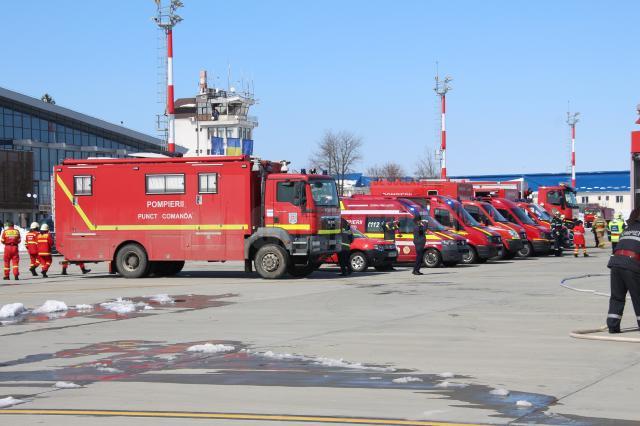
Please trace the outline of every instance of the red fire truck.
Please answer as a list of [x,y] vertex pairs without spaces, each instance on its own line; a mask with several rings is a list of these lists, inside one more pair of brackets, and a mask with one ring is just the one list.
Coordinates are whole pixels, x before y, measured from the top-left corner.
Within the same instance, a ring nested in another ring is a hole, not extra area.
[[486,201],[477,200],[467,200],[463,201],[464,209],[478,222],[499,233],[502,239],[503,245],[501,258],[505,259],[513,259],[523,248],[524,244],[527,240],[526,231],[520,225],[510,222],[499,213],[493,205]]
[[461,202],[454,198],[463,199],[471,199],[473,186],[469,183],[438,180],[423,180],[418,182],[404,182],[376,181],[371,183],[371,195],[399,197],[409,199],[424,207],[431,217],[435,218],[438,222],[466,238],[470,248],[467,254],[463,256],[463,263],[485,262],[489,259],[498,255],[499,251],[502,247],[502,241],[500,235],[475,221],[463,208]]
[[498,211],[504,217],[511,222],[519,225],[526,230],[527,240],[523,248],[519,253],[522,257],[527,257],[535,255],[545,255],[550,252],[552,239],[549,231],[545,228],[536,224],[524,211],[513,202],[509,200],[500,198],[489,198],[488,200]]
[[170,275],[180,272],[186,260],[217,261],[244,260],[246,272],[251,272],[253,263],[258,274],[265,278],[279,278],[288,272],[293,275],[306,275],[318,266],[319,259],[339,251],[340,213],[335,181],[327,175],[286,174],[286,162],[270,162],[244,156],[175,158],[144,158],[67,160],[54,168],[54,207],[58,250],[72,261],[108,261],[120,275],[129,278],[140,278],[149,274]]
[[[413,219],[415,215],[420,214],[421,207],[409,200],[403,201],[399,199],[362,195],[356,195],[342,200],[342,215],[351,225],[372,238],[384,238],[384,222],[398,221],[399,227],[395,234],[395,242],[398,253],[397,263],[414,262],[416,254],[413,242]],[[428,225],[426,250],[424,256],[424,263],[427,267],[448,266],[454,266],[461,261],[463,256],[469,250],[465,239],[448,231],[436,221],[425,215]]]
[[572,221],[579,218],[579,207],[577,202],[575,189],[565,184],[561,184],[557,186],[541,186],[538,188],[537,199],[537,203],[552,215],[558,212],[565,216],[565,220]]
[[473,193],[475,197],[493,197],[504,198],[514,200],[525,198],[528,192],[525,180],[513,180],[511,181],[467,181],[473,185]]

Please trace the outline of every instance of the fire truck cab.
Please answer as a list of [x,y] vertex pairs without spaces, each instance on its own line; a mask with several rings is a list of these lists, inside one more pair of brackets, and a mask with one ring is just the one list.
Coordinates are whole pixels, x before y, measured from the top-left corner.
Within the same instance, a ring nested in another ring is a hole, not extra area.
[[480,224],[467,213],[458,199],[471,199],[473,186],[469,183],[437,180],[424,180],[417,182],[400,182],[378,181],[371,183],[371,195],[400,197],[409,199],[422,206],[430,215],[443,225],[466,239],[470,247],[468,252],[463,257],[463,263],[482,263],[498,255],[502,245],[502,240],[499,234]]
[[340,213],[335,181],[329,176],[286,173],[286,162],[271,162],[245,156],[223,157],[173,158],[146,158],[67,160],[54,168],[54,209],[58,250],[71,261],[109,262],[116,272],[127,278],[137,278],[149,275],[172,275],[179,272],[187,260],[214,261],[244,260],[246,272],[250,272],[253,264],[262,278],[280,278],[287,272],[295,276],[307,275],[318,266],[320,259],[339,250]]
[[537,203],[545,209],[549,214],[553,215],[557,212],[565,216],[565,220],[572,221],[579,218],[579,207],[577,202],[575,189],[565,184],[561,184],[557,186],[542,186],[538,188]]

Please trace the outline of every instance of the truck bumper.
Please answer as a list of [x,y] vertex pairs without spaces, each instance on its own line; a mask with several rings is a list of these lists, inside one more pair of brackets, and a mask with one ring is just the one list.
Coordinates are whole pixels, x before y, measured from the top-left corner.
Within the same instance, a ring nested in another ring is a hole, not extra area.
[[482,245],[480,246],[476,246],[476,248],[478,255],[481,259],[489,259],[497,256],[499,251],[498,247],[496,246],[492,246]]
[[532,241],[532,243],[533,249],[535,254],[547,254],[550,252],[551,248],[551,241],[544,239],[537,239]]
[[366,250],[365,253],[367,260],[371,266],[379,266],[385,264],[389,264],[396,261],[397,256],[397,251],[394,251],[395,255],[390,255],[392,251],[382,250]]
[[462,260],[463,253],[466,253],[468,250],[468,246],[466,246],[466,250],[462,250],[459,245],[453,245],[449,246],[443,246],[441,249],[442,262],[461,262]]
[[505,240],[505,246],[503,250],[506,250],[507,253],[514,254],[516,253],[523,248],[524,244],[522,240],[522,239],[513,239],[509,240]]

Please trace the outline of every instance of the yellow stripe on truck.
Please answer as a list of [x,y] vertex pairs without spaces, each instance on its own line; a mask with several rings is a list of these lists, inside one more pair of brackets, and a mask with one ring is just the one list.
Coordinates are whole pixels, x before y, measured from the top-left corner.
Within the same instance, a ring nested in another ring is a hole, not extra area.
[[281,228],[287,230],[310,230],[312,225],[308,224],[267,224],[266,227],[279,228]]

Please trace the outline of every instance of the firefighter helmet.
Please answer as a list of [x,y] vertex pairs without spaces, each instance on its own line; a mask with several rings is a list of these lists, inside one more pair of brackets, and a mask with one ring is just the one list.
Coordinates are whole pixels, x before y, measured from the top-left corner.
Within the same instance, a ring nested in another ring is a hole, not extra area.
[[48,231],[49,229],[48,223],[47,225],[46,223],[42,225],[40,229],[42,230],[40,231]]
[[34,230],[39,228],[39,223],[37,222],[32,222],[29,229]]

